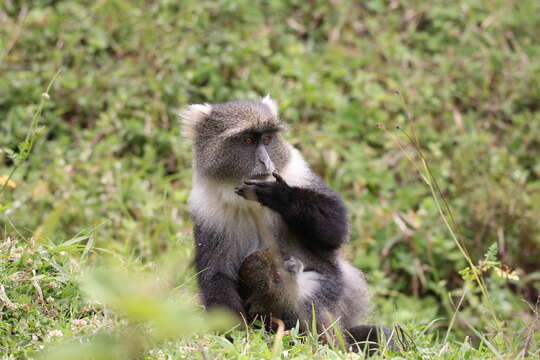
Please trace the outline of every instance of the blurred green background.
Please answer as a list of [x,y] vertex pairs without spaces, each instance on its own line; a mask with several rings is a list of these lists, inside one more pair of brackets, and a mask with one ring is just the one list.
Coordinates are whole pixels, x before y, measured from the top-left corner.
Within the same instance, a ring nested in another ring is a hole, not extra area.
[[[32,152],[13,175],[16,189],[6,188],[2,195],[0,284],[16,307],[10,310],[4,298],[0,326],[0,351],[14,357],[32,354],[51,338],[52,328],[73,336],[73,320],[97,319],[104,324],[111,314],[101,306],[89,304],[79,287],[79,270],[111,259],[124,268],[153,269],[174,254],[182,269],[171,280],[172,288],[190,279],[191,231],[187,202],[191,181],[191,149],[180,137],[178,112],[185,104],[205,102],[214,103],[241,98],[255,99],[268,93],[278,102],[281,116],[291,126],[287,136],[317,173],[344,197],[351,215],[352,240],[343,253],[368,276],[376,305],[374,322],[430,325],[431,341],[444,337],[458,301],[463,300],[450,335],[458,341],[467,335],[480,342],[472,327],[487,336],[502,336],[502,347],[514,355],[523,348],[536,315],[525,302],[535,303],[540,290],[540,2],[536,0],[389,1],[313,0],[126,1],[118,0],[76,1],[35,0],[29,1],[4,0],[0,12],[0,176],[9,174],[17,162],[18,145],[24,140],[40,101],[45,101]],[[519,275],[519,280],[508,280],[490,271],[484,274],[493,305],[514,345],[494,327],[476,286],[467,286],[458,272],[467,265],[443,223],[429,189],[407,156],[420,160],[396,125],[416,135],[451,207],[474,261],[478,262],[493,243],[497,244],[497,259]],[[46,98],[41,95],[58,70],[62,70]],[[405,149],[400,149],[380,124],[401,139]],[[407,121],[402,97],[412,118]]]

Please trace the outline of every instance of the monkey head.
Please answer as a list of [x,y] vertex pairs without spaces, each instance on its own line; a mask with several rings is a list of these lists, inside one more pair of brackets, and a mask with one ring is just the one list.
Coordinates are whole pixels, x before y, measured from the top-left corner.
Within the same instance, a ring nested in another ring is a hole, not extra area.
[[181,112],[183,132],[184,136],[193,142],[194,156],[194,168],[203,176],[220,181],[239,182],[249,179],[256,179],[260,180],[269,179],[274,171],[280,171],[287,163],[290,157],[290,148],[281,133],[286,126],[278,119],[277,104],[267,96],[259,100],[240,100],[219,104],[202,104],[190,105]]

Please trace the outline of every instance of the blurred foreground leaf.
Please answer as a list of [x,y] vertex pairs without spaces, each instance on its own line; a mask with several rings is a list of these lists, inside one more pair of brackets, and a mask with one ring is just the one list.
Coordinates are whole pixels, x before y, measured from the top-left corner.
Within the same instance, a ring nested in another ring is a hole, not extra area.
[[103,266],[90,271],[82,278],[81,287],[91,301],[95,302],[118,315],[120,320],[116,326],[108,331],[103,331],[89,338],[69,339],[55,346],[45,354],[47,359],[108,359],[139,358],[150,349],[165,340],[174,340],[194,335],[195,333],[230,329],[234,324],[232,316],[223,312],[206,312],[197,302],[197,295],[187,286],[174,287],[165,266],[158,271],[130,273],[124,268],[117,266]]

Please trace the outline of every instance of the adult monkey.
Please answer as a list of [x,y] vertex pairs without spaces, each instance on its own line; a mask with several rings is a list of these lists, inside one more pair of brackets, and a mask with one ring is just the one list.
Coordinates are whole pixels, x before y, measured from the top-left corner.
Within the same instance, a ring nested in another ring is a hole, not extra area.
[[269,315],[283,320],[287,327],[293,327],[298,320],[307,331],[312,315],[316,316],[317,330],[322,331],[332,324],[342,330],[349,343],[372,341],[382,334],[389,335],[388,329],[373,325],[357,326],[369,310],[369,293],[363,274],[343,259],[338,250],[349,239],[349,233],[346,209],[338,194],[326,186],[320,178],[311,171],[299,152],[283,138],[282,131],[286,126],[279,120],[276,103],[268,96],[256,101],[240,100],[219,104],[200,104],[187,106],[181,114],[184,135],[193,144],[193,186],[190,199],[196,249],[195,261],[203,303],[207,307],[225,307],[249,320],[258,315]]

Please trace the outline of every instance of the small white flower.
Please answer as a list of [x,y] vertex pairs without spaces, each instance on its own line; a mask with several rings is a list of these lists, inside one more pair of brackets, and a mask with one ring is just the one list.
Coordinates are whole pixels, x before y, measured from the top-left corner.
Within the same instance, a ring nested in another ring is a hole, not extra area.
[[86,330],[88,330],[89,326],[89,321],[86,319],[73,319],[71,325],[71,330],[76,334],[78,334]]
[[52,330],[48,332],[48,336],[52,338],[55,337],[63,337],[63,332],[61,330],[55,329],[57,330]]
[[73,323],[77,325],[85,325],[87,324],[87,320],[85,319],[77,319],[73,320]]

